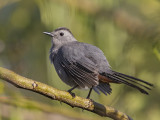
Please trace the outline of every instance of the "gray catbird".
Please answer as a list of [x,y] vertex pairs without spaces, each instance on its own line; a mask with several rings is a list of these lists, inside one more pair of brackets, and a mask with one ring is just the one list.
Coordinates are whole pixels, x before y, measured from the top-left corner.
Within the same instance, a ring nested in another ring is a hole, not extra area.
[[43,32],[46,34],[52,37],[52,46],[50,50],[50,59],[52,63],[53,63],[56,70],[56,71],[63,82],[72,87],[72,88],[67,91],[71,94],[74,95],[71,91],[76,88],[89,89],[90,89],[89,93],[87,97],[88,98],[89,98],[92,90],[93,88],[98,94],[100,90],[102,92],[106,95],[110,94],[112,90],[110,86],[110,83],[118,83],[118,84],[122,83],[137,89],[141,92],[145,94],[149,94],[148,93],[145,89],[151,90],[150,86],[154,86],[152,84],[147,82],[128,75],[123,74],[112,70],[106,58],[101,50],[95,46],[86,43],[78,42],[74,37],[70,30],[64,27],[61,27],[50,33],[48,32]]

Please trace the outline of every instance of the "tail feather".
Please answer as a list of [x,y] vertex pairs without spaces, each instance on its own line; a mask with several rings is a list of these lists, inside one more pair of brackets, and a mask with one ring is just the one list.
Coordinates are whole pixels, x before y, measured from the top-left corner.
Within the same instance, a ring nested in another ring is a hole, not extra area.
[[142,93],[147,94],[149,94],[145,89],[151,90],[150,86],[151,87],[154,85],[152,84],[137,78],[135,78],[131,76],[127,75],[117,72],[113,71],[113,72],[114,73],[105,75],[112,80],[118,82],[118,83],[122,83],[137,89]]
[[95,91],[96,92],[99,94],[101,93],[98,91],[100,91],[106,95],[111,93],[112,90],[109,84],[108,83],[104,83],[100,82],[98,86],[96,86],[93,88]]
[[141,86],[149,90],[150,90],[152,89],[144,85],[139,83],[133,79],[130,79],[121,75],[119,75],[117,74],[116,76],[121,79],[129,80],[129,81]]
[[140,79],[136,78],[132,76],[131,76],[121,73],[113,71],[114,73],[114,74],[128,78],[138,81],[139,81],[146,84],[150,86],[152,86],[154,85],[150,83]]

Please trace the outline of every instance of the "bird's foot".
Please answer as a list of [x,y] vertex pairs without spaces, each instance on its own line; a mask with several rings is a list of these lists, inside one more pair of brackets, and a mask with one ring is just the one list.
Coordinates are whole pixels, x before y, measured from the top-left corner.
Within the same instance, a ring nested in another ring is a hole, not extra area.
[[94,102],[91,98],[87,96],[86,99],[87,99],[91,102]]
[[79,86],[77,85],[75,85],[75,86],[67,91],[68,92],[69,92],[72,97],[75,98],[76,94],[75,96],[75,93],[72,93],[72,89],[73,90]]
[[76,95],[74,95],[76,94],[68,90],[67,92],[69,92],[72,97],[75,98]]

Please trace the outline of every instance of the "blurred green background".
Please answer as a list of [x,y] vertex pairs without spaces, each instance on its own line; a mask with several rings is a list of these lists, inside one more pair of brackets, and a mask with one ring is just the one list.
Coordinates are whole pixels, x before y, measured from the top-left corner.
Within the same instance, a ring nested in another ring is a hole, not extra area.
[[[149,96],[144,95],[136,90],[126,86],[113,84],[111,85],[113,90],[111,95],[107,96],[101,94],[100,96],[93,92],[91,98],[100,103],[111,106],[127,114],[136,120],[159,120],[160,116],[160,0],[99,0],[0,0],[0,66],[10,69],[23,76],[45,83],[62,90],[68,90],[70,87],[66,85],[60,80],[55,71],[53,66],[49,60],[49,50],[51,46],[51,39],[42,33],[45,31],[51,32],[58,27],[68,27],[72,32],[77,40],[95,45],[102,49],[110,64],[114,70],[140,78],[154,84],[155,88],[151,91]],[[86,111],[76,108],[71,108],[70,106],[54,101],[32,92],[16,88],[8,83],[1,81],[0,82],[0,120],[41,120],[45,119],[70,120],[102,120],[107,119]],[[79,96],[86,97],[88,93],[88,91],[75,90],[74,92]]]

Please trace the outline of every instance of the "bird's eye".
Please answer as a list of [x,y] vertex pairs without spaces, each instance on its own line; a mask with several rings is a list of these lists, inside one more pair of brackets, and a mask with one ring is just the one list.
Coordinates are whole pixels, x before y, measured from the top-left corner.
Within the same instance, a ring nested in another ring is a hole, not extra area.
[[62,32],[61,31],[60,36],[63,36],[65,34]]

